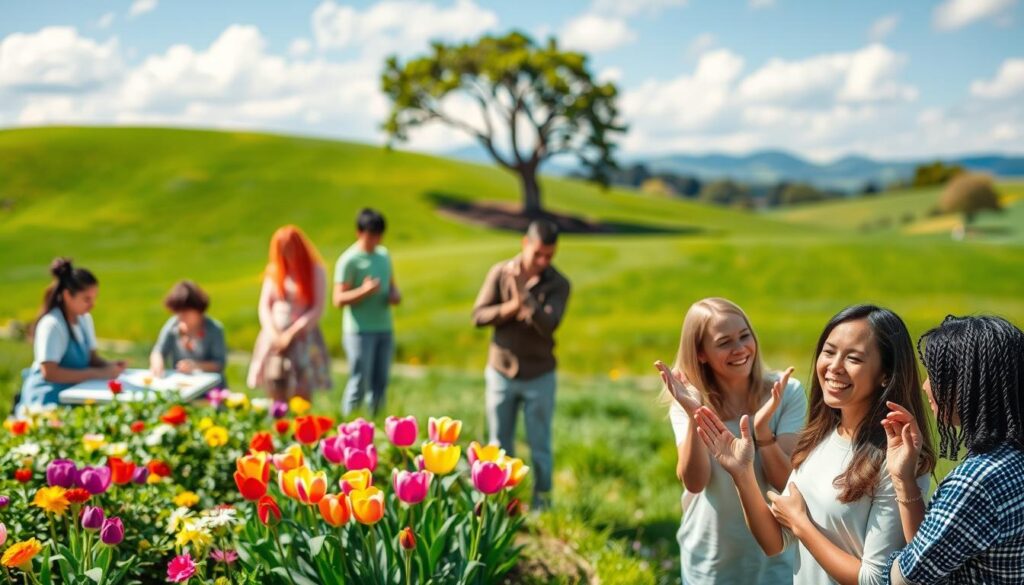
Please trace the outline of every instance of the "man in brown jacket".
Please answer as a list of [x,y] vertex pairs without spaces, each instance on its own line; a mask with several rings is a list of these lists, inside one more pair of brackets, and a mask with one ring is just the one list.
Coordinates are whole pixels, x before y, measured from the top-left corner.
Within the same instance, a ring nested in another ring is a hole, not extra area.
[[499,443],[509,456],[514,455],[516,422],[519,408],[523,407],[527,439],[530,448],[534,475],[534,508],[542,508],[548,505],[552,482],[553,461],[551,443],[551,429],[555,400],[556,383],[553,333],[562,320],[570,291],[570,282],[550,264],[557,248],[558,226],[547,220],[536,220],[531,223],[522,241],[522,253],[509,260],[500,262],[491,268],[474,304],[473,319],[476,326],[494,326],[485,375],[487,417],[491,443]]

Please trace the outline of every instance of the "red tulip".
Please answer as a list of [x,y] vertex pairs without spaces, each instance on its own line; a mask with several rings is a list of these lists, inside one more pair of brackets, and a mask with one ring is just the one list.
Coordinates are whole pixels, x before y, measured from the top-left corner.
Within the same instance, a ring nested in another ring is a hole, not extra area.
[[183,424],[187,421],[187,413],[184,407],[180,405],[172,405],[160,418],[161,421],[171,425],[177,426]]
[[276,525],[281,519],[281,511],[275,500],[270,495],[265,495],[257,502],[257,511],[259,520],[265,525]]
[[121,393],[123,388],[122,383],[118,380],[112,379],[107,381],[108,388],[112,394],[116,395]]
[[111,471],[111,477],[114,484],[122,485],[128,483],[132,480],[136,467],[134,463],[128,462],[116,457],[108,457],[107,465]]
[[254,435],[249,445],[251,452],[262,452],[273,453],[274,447],[272,435],[268,432],[257,432]]
[[327,417],[313,415],[297,417],[295,420],[296,427],[295,432],[296,439],[302,443],[308,445],[312,445],[318,442],[323,434],[327,432],[334,424],[332,419]]

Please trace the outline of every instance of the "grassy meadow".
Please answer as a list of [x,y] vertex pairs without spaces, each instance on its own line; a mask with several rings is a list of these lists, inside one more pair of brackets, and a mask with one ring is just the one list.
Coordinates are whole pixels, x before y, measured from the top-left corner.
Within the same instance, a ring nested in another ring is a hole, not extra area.
[[[620,234],[563,236],[555,262],[574,284],[567,316],[557,335],[560,377],[555,433],[557,507],[530,526],[574,543],[607,583],[677,583],[675,562],[680,489],[674,477],[675,452],[651,361],[673,359],[685,308],[704,296],[725,296],[745,307],[757,329],[768,364],[778,368],[794,365],[800,378],[807,381],[815,339],[828,317],[847,304],[868,301],[888,306],[904,317],[915,336],[951,313],[995,312],[1024,325],[1024,182],[1002,185],[1009,209],[1001,215],[980,217],[978,237],[953,243],[942,218],[926,216],[939,191],[882,194],[868,199],[756,214],[548,177],[543,184],[549,209],[622,226]],[[390,390],[389,412],[463,417],[468,436],[483,436],[482,374],[489,331],[473,329],[468,313],[488,266],[518,252],[518,235],[465,224],[436,212],[437,198],[517,202],[519,187],[512,176],[497,169],[356,144],[261,134],[154,129],[49,128],[0,131],[0,323],[33,319],[53,256],[66,255],[95,272],[102,284],[95,315],[99,337],[132,342],[125,351],[139,366],[166,316],[159,300],[180,277],[196,279],[212,296],[211,314],[225,324],[231,349],[247,353],[257,332],[256,303],[270,233],[285,222],[300,225],[318,246],[329,268],[354,237],[354,214],[363,206],[380,208],[389,220],[385,243],[391,251],[404,302],[395,312],[399,363],[413,367],[401,369]],[[0,407],[6,407],[32,351],[23,341],[0,341]],[[340,314],[329,309],[322,323],[333,354],[339,357]],[[336,412],[344,377],[338,372],[334,391],[317,396],[318,406]],[[228,373],[237,386],[244,377],[243,355]],[[864,231],[861,225],[888,217],[888,228]]]

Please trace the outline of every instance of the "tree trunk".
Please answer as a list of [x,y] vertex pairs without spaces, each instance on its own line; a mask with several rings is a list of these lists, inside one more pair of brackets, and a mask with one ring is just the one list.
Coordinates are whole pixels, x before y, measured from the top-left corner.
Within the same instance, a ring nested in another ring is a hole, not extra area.
[[541,195],[540,186],[537,177],[536,166],[532,165],[524,165],[517,169],[521,181],[523,201],[523,214],[529,217],[538,217],[543,215],[543,210],[541,204]]

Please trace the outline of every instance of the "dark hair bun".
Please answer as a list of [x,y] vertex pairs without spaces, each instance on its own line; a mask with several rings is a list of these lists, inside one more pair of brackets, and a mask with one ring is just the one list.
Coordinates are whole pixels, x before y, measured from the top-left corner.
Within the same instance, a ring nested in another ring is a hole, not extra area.
[[51,274],[57,279],[61,281],[65,281],[72,275],[73,267],[71,259],[63,257],[56,257],[51,264],[50,269]]

